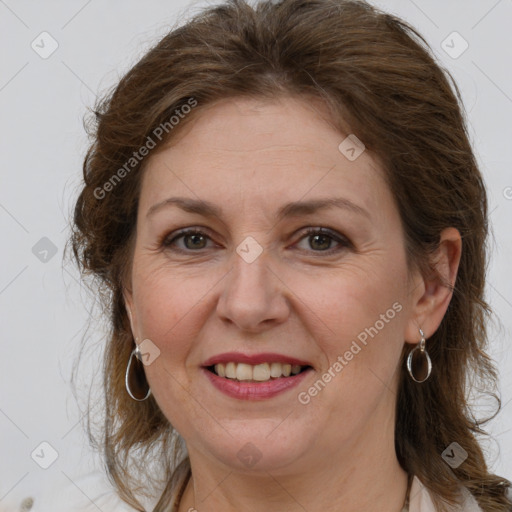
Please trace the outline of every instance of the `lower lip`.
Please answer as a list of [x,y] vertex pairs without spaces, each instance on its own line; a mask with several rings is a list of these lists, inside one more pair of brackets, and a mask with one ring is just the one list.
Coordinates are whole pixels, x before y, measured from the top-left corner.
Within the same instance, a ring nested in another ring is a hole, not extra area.
[[296,375],[288,377],[284,377],[259,383],[253,382],[244,382],[221,377],[203,367],[203,370],[210,381],[218,390],[231,397],[242,400],[262,400],[270,398],[282,393],[300,384],[313,370],[310,368]]

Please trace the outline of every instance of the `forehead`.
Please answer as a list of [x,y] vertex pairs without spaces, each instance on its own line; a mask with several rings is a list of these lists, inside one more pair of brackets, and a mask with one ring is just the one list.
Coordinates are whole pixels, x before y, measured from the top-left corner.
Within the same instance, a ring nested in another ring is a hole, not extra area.
[[297,200],[306,195],[310,198],[338,192],[358,200],[361,206],[368,208],[390,198],[378,159],[364,151],[353,161],[339,147],[350,134],[344,134],[335,128],[327,109],[322,102],[289,97],[270,102],[262,99],[236,98],[223,100],[198,111],[168,144],[150,157],[145,167],[141,197],[141,208],[149,208],[152,203],[163,200],[169,193],[179,192],[188,196],[197,196],[221,203],[227,201],[229,196],[259,199],[261,207],[269,200],[276,201]]

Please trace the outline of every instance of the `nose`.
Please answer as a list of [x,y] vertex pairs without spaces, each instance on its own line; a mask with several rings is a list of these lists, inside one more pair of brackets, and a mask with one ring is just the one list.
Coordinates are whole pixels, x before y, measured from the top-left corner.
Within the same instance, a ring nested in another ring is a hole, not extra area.
[[217,304],[217,313],[223,321],[234,324],[241,330],[254,333],[263,331],[285,322],[289,315],[289,289],[283,281],[278,276],[278,272],[270,266],[264,251],[255,261],[249,263],[235,253],[233,257],[234,266],[222,282],[223,288]]

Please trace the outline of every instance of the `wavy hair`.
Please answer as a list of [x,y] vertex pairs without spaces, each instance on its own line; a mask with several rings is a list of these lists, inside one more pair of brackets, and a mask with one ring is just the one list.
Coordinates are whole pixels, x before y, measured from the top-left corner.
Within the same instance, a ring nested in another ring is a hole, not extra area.
[[[129,279],[141,178],[146,160],[134,162],[129,159],[151,138],[158,148],[201,113],[202,108],[219,100],[240,96],[274,99],[286,95],[323,99],[341,133],[354,133],[384,165],[385,177],[401,214],[409,267],[419,268],[425,276],[435,271],[430,258],[438,246],[441,230],[455,226],[462,236],[462,255],[451,302],[442,323],[427,343],[434,369],[429,380],[420,385],[410,380],[402,363],[396,410],[395,448],[399,462],[408,475],[416,475],[433,494],[438,511],[455,502],[461,484],[469,490],[485,512],[512,510],[505,496],[508,481],[489,472],[478,438],[487,419],[475,419],[470,406],[470,393],[476,389],[496,398],[496,415],[501,405],[496,392],[496,368],[488,356],[486,327],[492,311],[483,298],[487,260],[488,208],[485,187],[470,143],[460,93],[450,74],[437,63],[426,40],[406,22],[363,1],[350,0],[286,0],[261,2],[252,6],[244,0],[229,0],[224,4],[208,7],[168,33],[142,57],[96,105],[87,128],[92,139],[83,164],[83,183],[75,207],[70,243],[80,270],[99,287],[105,313],[109,315],[109,334],[103,366],[105,411],[100,437],[91,436],[102,447],[108,473],[122,499],[142,512],[135,493],[147,489],[147,482],[161,481],[164,491],[155,510],[165,510],[176,487],[177,463],[183,469],[188,463],[185,448],[152,396],[144,402],[134,402],[125,391],[124,375],[134,343],[122,293]],[[198,105],[159,141],[154,137],[155,131],[192,100]],[[459,467],[451,469],[440,455],[455,440],[469,455]],[[159,471],[151,465],[157,456]],[[121,179],[112,182],[114,170]]]

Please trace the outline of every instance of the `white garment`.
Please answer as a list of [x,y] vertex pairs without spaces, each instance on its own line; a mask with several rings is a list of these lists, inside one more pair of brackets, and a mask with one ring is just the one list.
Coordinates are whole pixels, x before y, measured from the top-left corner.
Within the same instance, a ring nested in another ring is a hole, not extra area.
[[[106,484],[105,476],[99,472],[95,472],[74,481],[69,487],[58,492],[50,492],[40,500],[36,497],[30,512],[134,512],[135,510],[119,498],[115,491]],[[431,497],[430,493],[417,477],[414,477],[411,486],[409,512],[436,512]],[[460,488],[465,500],[462,507],[452,508],[453,512],[482,512],[475,499],[465,488]],[[156,501],[148,506],[148,512],[152,511]],[[21,507],[11,512],[19,512],[26,510]]]
[[[409,512],[436,512],[431,497],[431,495],[427,488],[423,485],[419,479],[415,476],[411,486],[410,497]],[[483,512],[476,500],[465,487],[461,487],[461,492],[464,499],[463,506],[452,508],[453,512]]]

